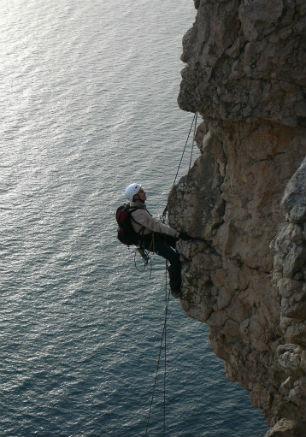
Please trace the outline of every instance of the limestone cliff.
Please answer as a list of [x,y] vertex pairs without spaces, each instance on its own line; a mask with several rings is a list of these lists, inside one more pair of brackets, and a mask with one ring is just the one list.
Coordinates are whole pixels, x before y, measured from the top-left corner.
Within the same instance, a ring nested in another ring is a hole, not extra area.
[[217,355],[224,359],[227,375],[248,389],[254,405],[263,410],[271,425],[269,436],[306,436],[306,158],[306,43],[306,1],[300,0],[194,0],[197,11],[195,23],[183,39],[183,60],[187,65],[183,71],[179,102],[181,109],[200,113],[204,120],[198,130],[197,137],[201,154],[190,171],[171,192],[169,200],[169,218],[172,225],[187,232],[199,240],[179,243],[183,258],[183,307],[189,315],[208,324],[210,329],[210,340]]

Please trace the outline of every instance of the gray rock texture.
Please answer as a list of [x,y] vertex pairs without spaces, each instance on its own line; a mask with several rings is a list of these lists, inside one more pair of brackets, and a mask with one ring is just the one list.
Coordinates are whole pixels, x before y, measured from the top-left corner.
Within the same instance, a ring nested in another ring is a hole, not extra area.
[[306,186],[306,52],[306,2],[297,0],[194,0],[198,15],[192,28],[184,37],[182,59],[188,64],[183,71],[179,102],[182,109],[200,113],[204,120],[199,127],[197,138],[201,154],[189,172],[172,191],[169,198],[169,220],[173,226],[192,235],[196,240],[179,242],[183,263],[183,295],[181,302],[187,314],[208,324],[210,331],[210,340],[217,355],[224,359],[227,376],[249,390],[254,406],[262,409],[272,427],[267,436],[306,437]]
[[306,108],[305,95],[306,77],[305,73],[306,61],[305,51],[306,47],[306,29],[305,24],[306,4],[304,0],[197,0],[196,4],[198,11],[194,25],[184,37],[182,60],[189,64],[183,71],[183,78],[179,100],[180,106],[187,111],[200,112],[205,116],[226,120],[251,120],[255,118],[263,118],[291,125],[306,125]]

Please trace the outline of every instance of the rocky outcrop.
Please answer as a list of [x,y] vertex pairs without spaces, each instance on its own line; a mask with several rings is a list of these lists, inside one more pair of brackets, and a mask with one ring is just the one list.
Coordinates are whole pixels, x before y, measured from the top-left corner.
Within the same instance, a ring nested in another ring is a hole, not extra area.
[[244,120],[267,119],[288,125],[306,125],[306,115],[305,88],[306,84],[305,65],[305,49],[306,31],[305,24],[306,4],[304,0],[201,0],[194,3],[199,8],[195,24],[184,37],[182,61],[189,63],[182,73],[183,78],[179,100],[182,109],[203,114],[216,119]]
[[210,329],[210,340],[217,355],[224,359],[227,374],[232,380],[237,381],[249,390],[254,405],[263,410],[273,428],[269,432],[269,436],[305,436],[306,386],[306,163],[306,101],[305,97],[306,4],[302,1],[270,0],[196,0],[197,16],[194,25],[184,38],[183,60],[188,64],[183,71],[179,103],[182,109],[199,112],[204,120],[198,130],[197,138],[201,154],[190,171],[171,192],[169,200],[169,217],[171,225],[190,234],[196,239],[190,242],[180,242],[183,264],[183,307],[189,315],[208,324]]
[[[274,254],[273,283],[278,291],[280,299],[280,327],[282,335],[282,343],[277,346],[275,368],[279,370],[279,392],[277,402],[277,412],[281,412],[287,418],[291,419],[291,423],[297,419],[306,420],[305,414],[306,410],[306,158],[287,185],[282,203],[286,213],[286,221],[280,228],[271,246]],[[306,435],[305,425],[300,427],[302,431],[297,435]]]

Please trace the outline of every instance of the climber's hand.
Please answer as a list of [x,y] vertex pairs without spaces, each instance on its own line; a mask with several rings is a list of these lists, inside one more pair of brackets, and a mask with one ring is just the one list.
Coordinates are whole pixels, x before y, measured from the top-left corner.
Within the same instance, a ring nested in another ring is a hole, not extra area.
[[185,232],[182,232],[179,234],[179,238],[185,241],[191,240],[194,239]]

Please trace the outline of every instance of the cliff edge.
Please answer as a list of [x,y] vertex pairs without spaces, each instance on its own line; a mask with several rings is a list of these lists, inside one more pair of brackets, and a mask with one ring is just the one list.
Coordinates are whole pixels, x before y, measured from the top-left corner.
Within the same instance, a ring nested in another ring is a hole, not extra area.
[[263,410],[271,426],[268,436],[306,436],[306,163],[306,2],[302,0],[194,0],[197,11],[195,23],[184,37],[182,60],[187,64],[182,73],[182,80],[178,103],[183,110],[200,113],[204,120],[198,128],[197,139],[201,154],[190,171],[171,192],[169,200],[169,218],[172,225],[187,232],[199,240],[179,243],[183,259],[183,290],[182,305],[188,315],[207,323],[210,329],[210,339],[216,354],[224,360],[227,375],[250,391],[253,404]]

